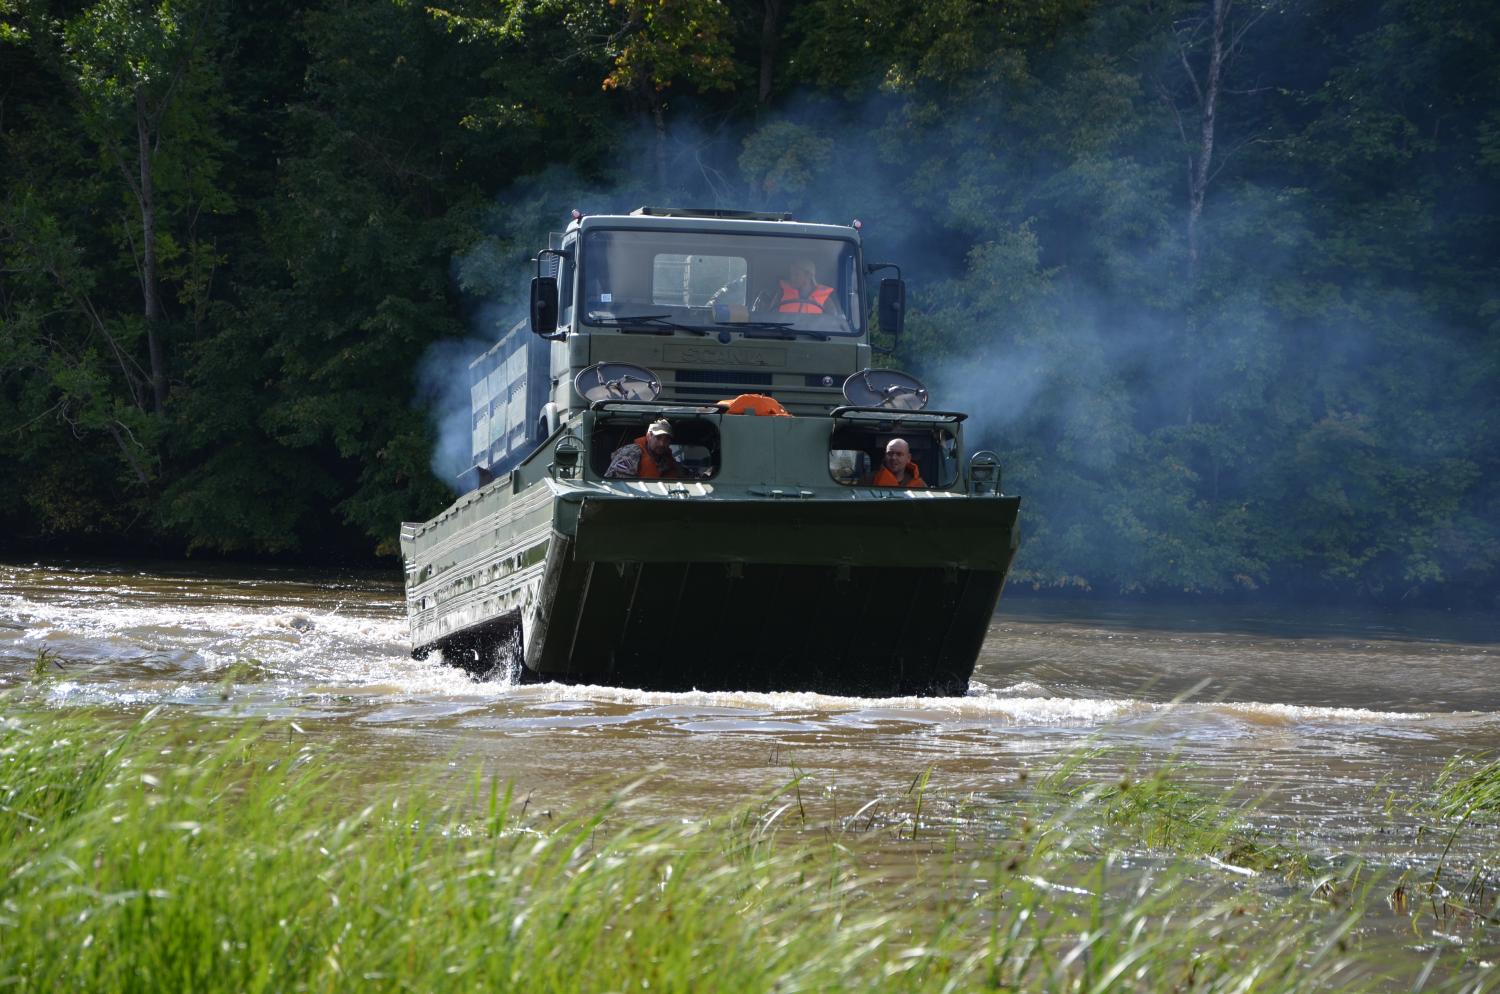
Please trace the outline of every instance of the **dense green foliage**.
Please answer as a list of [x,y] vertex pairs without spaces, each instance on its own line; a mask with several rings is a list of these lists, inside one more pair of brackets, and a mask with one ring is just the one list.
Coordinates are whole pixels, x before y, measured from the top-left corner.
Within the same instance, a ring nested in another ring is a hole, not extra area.
[[311,559],[391,554],[399,521],[433,514],[450,496],[429,465],[435,436],[420,378],[423,356],[442,343],[492,341],[515,310],[526,257],[572,208],[630,208],[649,201],[791,209],[812,220],[864,219],[872,256],[901,262],[913,291],[912,323],[895,361],[931,380],[946,407],[973,411],[973,439],[1003,454],[1007,488],[1026,497],[1021,580],[1110,591],[1334,593],[1494,598],[1500,576],[1500,6],[1480,3],[1218,0],[1012,3],[977,0],[771,0],[736,6],[709,0],[461,0],[436,8],[377,0],[306,6],[221,0],[0,1],[0,528],[11,546],[276,554]]
[[1120,785],[1067,781],[1068,791],[997,784],[994,797],[953,799],[928,782],[832,815],[796,782],[775,799],[709,820],[673,818],[618,791],[573,818],[522,803],[480,771],[466,800],[444,803],[442,779],[374,790],[350,758],[280,726],[260,737],[158,718],[120,729],[119,715],[60,716],[17,709],[7,700],[0,734],[0,981],[14,991],[807,991],[1182,992],[1423,991],[1473,994],[1496,989],[1494,890],[1461,896],[1346,859],[1320,867],[1312,855],[1233,848],[1241,816],[1159,775]]

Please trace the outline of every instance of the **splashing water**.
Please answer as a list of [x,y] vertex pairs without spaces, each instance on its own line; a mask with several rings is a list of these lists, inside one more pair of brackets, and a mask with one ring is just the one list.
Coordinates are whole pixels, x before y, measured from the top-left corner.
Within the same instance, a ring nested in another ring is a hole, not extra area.
[[1364,832],[1375,806],[1425,787],[1454,752],[1500,748],[1500,639],[1472,626],[1457,638],[1368,616],[1261,619],[1169,611],[1153,616],[1007,600],[993,624],[968,694],[950,698],[856,698],[807,693],[651,692],[609,687],[518,683],[519,642],[498,648],[489,679],[479,682],[439,659],[411,660],[399,580],[384,574],[317,575],[287,570],[225,571],[0,565],[0,684],[32,706],[140,711],[159,705],[187,720],[282,721],[366,758],[371,776],[395,777],[445,761],[458,769],[488,766],[519,787],[562,800],[597,784],[655,770],[661,794],[686,811],[720,808],[799,772],[851,796],[910,779],[925,769],[952,792],[985,792],[1085,747],[1106,747],[1105,769],[1163,760],[1191,765],[1200,779],[1266,794],[1265,813],[1329,840]]

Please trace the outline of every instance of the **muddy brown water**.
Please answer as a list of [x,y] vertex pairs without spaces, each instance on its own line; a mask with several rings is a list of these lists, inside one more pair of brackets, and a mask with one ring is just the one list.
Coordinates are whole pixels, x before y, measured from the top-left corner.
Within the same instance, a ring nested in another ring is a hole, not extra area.
[[[566,806],[609,784],[645,775],[651,797],[666,813],[697,817],[768,795],[798,773],[823,806],[846,812],[877,796],[898,794],[930,769],[929,790],[953,797],[984,795],[1086,749],[1103,749],[1099,765],[1175,762],[1197,781],[1254,792],[1261,821],[1316,851],[1364,853],[1399,863],[1420,858],[1406,832],[1375,834],[1371,827],[1425,792],[1452,755],[1500,750],[1500,623],[1478,615],[1297,612],[1259,608],[1165,610],[1006,598],[993,622],[967,696],[949,698],[849,698],[809,694],[651,693],[616,688],[476,682],[439,662],[410,660],[399,576],[256,569],[0,564],[0,684],[28,707],[108,710],[128,716],[162,705],[159,717],[285,724],[289,734],[330,742],[373,782],[396,783],[446,769],[467,783],[477,766],[512,782],[537,805]],[[33,675],[42,648],[57,656],[44,679]],[[789,644],[767,619],[766,652]]]

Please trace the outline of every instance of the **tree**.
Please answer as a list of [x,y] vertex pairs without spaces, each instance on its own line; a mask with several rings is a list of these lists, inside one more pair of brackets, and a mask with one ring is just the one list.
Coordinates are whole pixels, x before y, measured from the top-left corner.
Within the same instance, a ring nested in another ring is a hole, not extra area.
[[707,92],[733,88],[742,72],[732,57],[730,8],[721,0],[541,0],[498,0],[497,4],[481,3],[478,8],[456,5],[431,9],[435,17],[467,38],[485,38],[501,44],[525,42],[534,30],[560,24],[567,30],[568,46],[554,56],[560,64],[580,64],[601,77],[599,84],[604,90],[625,93],[636,110],[647,117],[654,134],[654,163],[658,187],[668,187],[667,128],[667,92],[676,85]]
[[1168,81],[1167,71],[1152,72],[1154,85],[1171,116],[1184,147],[1186,162],[1186,231],[1188,280],[1196,278],[1201,251],[1200,225],[1208,188],[1229,155],[1218,151],[1221,103],[1230,92],[1227,75],[1235,59],[1244,49],[1246,37],[1274,8],[1270,3],[1249,2],[1236,14],[1233,0],[1207,0],[1206,7],[1197,2],[1172,12],[1170,53],[1181,73],[1175,84]]
[[[210,55],[213,11],[205,7],[136,6],[111,0],[56,18],[41,3],[23,0],[5,4],[6,28],[0,42],[24,79],[45,84],[9,89],[15,100],[2,141],[8,185],[0,209],[0,243],[10,284],[4,315],[10,388],[20,405],[13,428],[18,446],[88,447],[101,435],[125,473],[102,472],[95,454],[56,457],[91,465],[69,481],[69,504],[98,508],[91,520],[106,528],[134,526],[149,518],[149,500],[161,469],[160,443],[169,430],[166,334],[177,305],[195,325],[203,320],[216,253],[200,222],[227,205],[217,182],[219,93],[213,82]],[[53,495],[33,502],[45,528],[59,502],[43,465],[21,461],[17,472],[34,472],[35,493]]]
[[[191,219],[200,211],[223,208],[224,200],[213,187],[219,150],[212,122],[218,108],[209,51],[218,25],[219,11],[212,0],[146,3],[135,0],[103,0],[66,19],[51,18],[37,0],[18,0],[18,11],[30,39],[67,88],[83,128],[115,168],[135,207],[137,238],[130,234],[130,247],[136,261],[146,336],[150,388],[154,412],[163,412],[169,390],[164,325],[166,316],[161,287],[164,263],[180,252],[175,242],[162,240],[161,173],[171,169],[184,201],[178,208]],[[191,291],[201,292],[208,252],[190,240],[191,253],[183,273]]]

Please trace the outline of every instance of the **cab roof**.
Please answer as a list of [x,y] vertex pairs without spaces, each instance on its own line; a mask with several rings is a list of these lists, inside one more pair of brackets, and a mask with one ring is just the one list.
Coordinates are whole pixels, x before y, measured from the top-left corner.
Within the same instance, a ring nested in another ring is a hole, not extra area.
[[642,207],[629,214],[576,215],[567,227],[570,232],[596,228],[697,231],[715,231],[729,233],[806,236],[860,240],[859,230],[851,225],[833,225],[792,220],[790,213],[755,212],[718,209],[701,209]]

